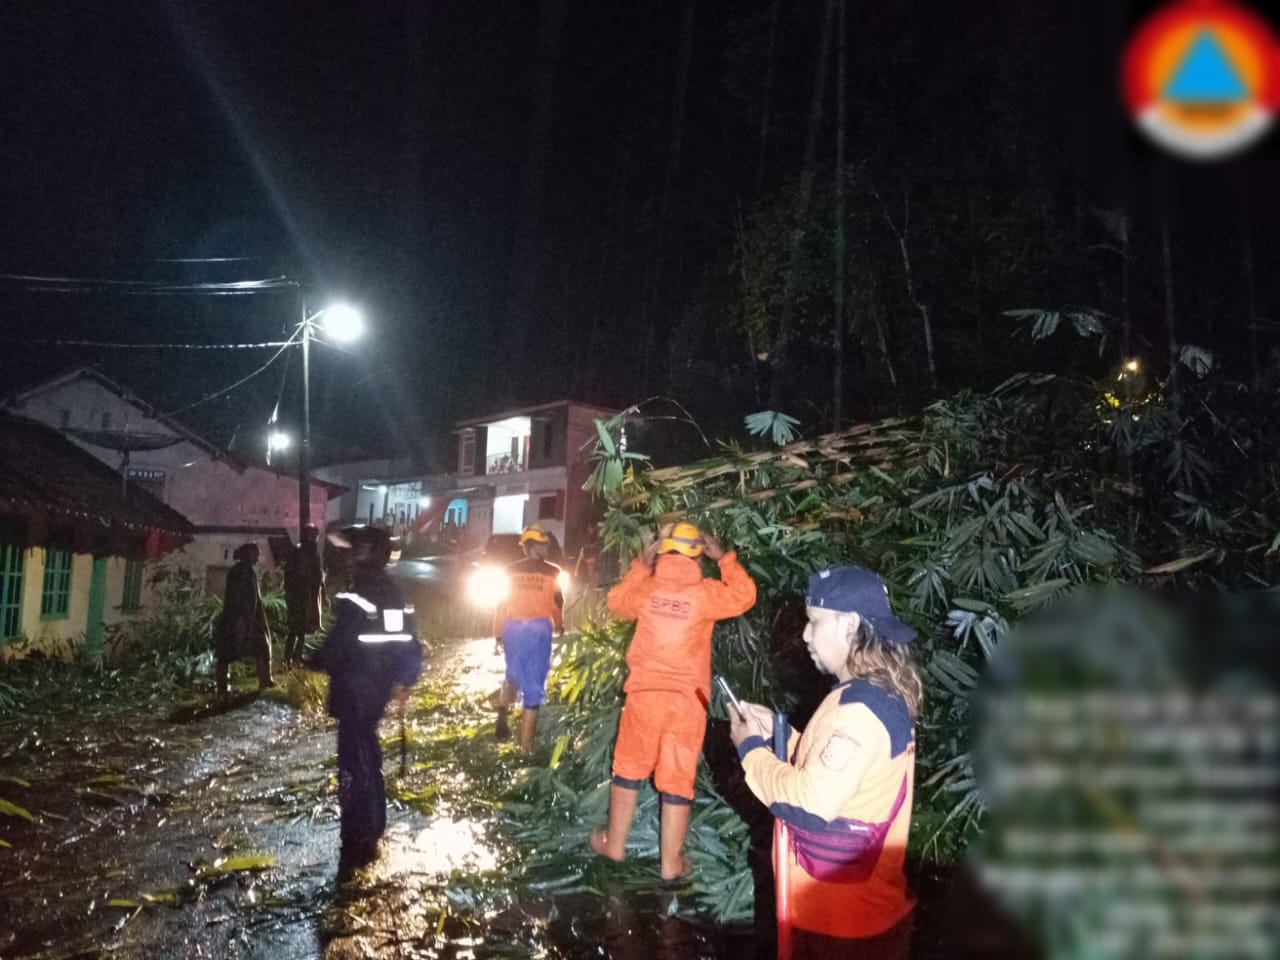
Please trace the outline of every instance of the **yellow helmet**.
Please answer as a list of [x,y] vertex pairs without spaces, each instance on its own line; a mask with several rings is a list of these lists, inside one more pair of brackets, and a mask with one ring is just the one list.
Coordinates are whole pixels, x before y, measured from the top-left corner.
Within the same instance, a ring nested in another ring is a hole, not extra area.
[[702,555],[704,546],[702,536],[697,526],[688,522],[673,523],[662,528],[658,554],[677,552],[692,558],[696,558]]
[[541,544],[547,544],[551,541],[548,534],[539,524],[533,524],[526,528],[522,533],[518,544],[523,545],[529,542]]

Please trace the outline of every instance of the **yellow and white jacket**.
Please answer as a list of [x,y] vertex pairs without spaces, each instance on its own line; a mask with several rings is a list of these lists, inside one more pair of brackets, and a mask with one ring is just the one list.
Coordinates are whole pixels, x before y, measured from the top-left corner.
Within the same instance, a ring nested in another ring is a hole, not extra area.
[[844,939],[876,936],[897,924],[913,907],[903,869],[911,816],[915,747],[912,717],[902,698],[866,680],[855,679],[840,684],[824,699],[803,734],[793,733],[787,748],[789,763],[776,758],[762,737],[749,737],[738,747],[749,788],[789,829],[788,849],[774,852],[780,888],[785,882],[792,926]]

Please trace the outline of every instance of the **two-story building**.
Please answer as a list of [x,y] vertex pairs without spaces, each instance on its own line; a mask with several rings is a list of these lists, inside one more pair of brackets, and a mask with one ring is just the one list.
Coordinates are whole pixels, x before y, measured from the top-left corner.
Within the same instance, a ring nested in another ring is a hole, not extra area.
[[[298,480],[294,473],[248,462],[215,445],[93,368],[82,367],[8,396],[0,407],[10,412],[51,426],[72,442],[123,475],[128,484],[144,489],[185,517],[195,528],[194,537],[173,559],[206,581],[212,591],[220,592],[236,546],[247,540],[259,540],[267,567],[283,561],[282,547],[299,535]],[[342,495],[343,486],[314,478],[309,521],[324,529],[327,499]]]
[[563,400],[458,421],[455,431],[458,452],[457,487],[470,490],[463,498],[467,504],[467,528],[482,540],[490,534],[516,533],[536,521],[554,533],[570,557],[592,540],[599,506],[582,488],[592,469],[588,458],[597,434],[594,420],[611,418],[619,411],[589,404]]
[[592,540],[600,508],[582,488],[591,470],[588,456],[597,435],[594,420],[612,418],[618,411],[594,405],[563,400],[464,419],[455,424],[457,472],[440,475],[414,474],[402,462],[368,461],[329,465],[316,471],[321,477],[344,484],[350,492],[334,504],[341,508],[330,514],[330,523],[366,523],[390,528],[405,537],[409,552],[421,552],[424,540],[443,551],[479,549],[492,534],[518,533],[530,523],[539,522],[554,534],[570,558]]

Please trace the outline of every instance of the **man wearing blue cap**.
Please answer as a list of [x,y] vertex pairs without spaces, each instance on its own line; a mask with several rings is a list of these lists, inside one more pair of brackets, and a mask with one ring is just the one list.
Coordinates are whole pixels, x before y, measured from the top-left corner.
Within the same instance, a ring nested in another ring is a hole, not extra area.
[[840,565],[810,577],[804,638],[816,667],[836,678],[836,686],[820,705],[803,734],[791,733],[784,761],[772,752],[773,714],[767,707],[744,703],[745,719],[730,711],[731,734],[743,764],[747,785],[785,828],[775,832],[774,867],[778,890],[779,956],[786,959],[806,957],[907,958],[913,900],[908,891],[903,868],[910,825],[914,771],[914,720],[921,702],[922,684],[907,649],[916,632],[892,613],[884,581],[866,568]]

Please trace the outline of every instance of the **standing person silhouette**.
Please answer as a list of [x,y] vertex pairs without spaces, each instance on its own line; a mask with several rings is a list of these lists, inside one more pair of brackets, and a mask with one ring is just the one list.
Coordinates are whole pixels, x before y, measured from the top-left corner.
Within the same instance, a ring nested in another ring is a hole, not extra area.
[[270,636],[261,599],[255,566],[261,553],[255,542],[246,542],[236,549],[233,555],[235,562],[228,572],[223,605],[214,626],[216,661],[216,685],[218,700],[225,700],[229,695],[230,664],[236,659],[251,659],[255,662],[260,690],[275,686],[271,672]]
[[306,636],[319,630],[324,592],[324,569],[318,545],[319,529],[313,524],[306,524],[301,531],[301,541],[294,549],[285,565],[284,576],[284,591],[287,609],[288,635],[286,640],[285,663],[292,667],[300,666],[304,657]]
[[386,800],[378,726],[389,700],[404,703],[420,672],[422,652],[415,625],[413,608],[405,603],[401,590],[385,571],[392,554],[392,542],[385,528],[359,527],[349,530],[344,542],[352,549],[350,589],[335,596],[335,621],[311,664],[329,675],[328,713],[337,719],[338,785],[341,828],[340,880],[348,878],[355,870],[375,860],[386,823]]

